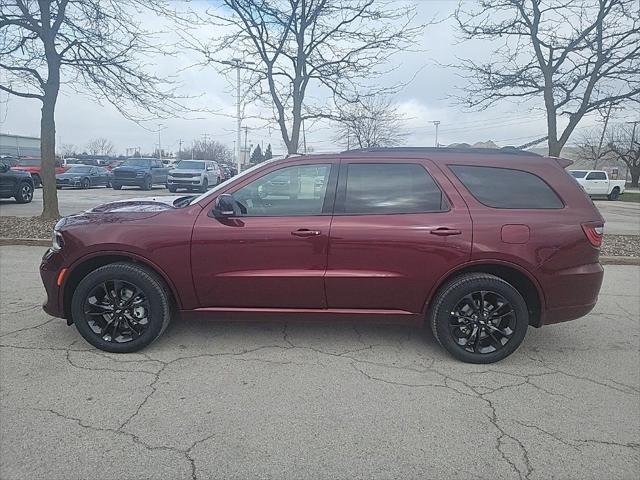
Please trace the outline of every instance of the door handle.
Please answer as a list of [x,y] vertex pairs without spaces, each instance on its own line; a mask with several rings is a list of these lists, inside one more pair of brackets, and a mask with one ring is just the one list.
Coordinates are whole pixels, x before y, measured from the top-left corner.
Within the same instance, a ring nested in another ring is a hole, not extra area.
[[294,231],[293,232],[292,230],[291,235],[299,237],[309,237],[318,236],[322,233],[321,232],[316,230],[303,229],[299,229]]
[[431,234],[439,236],[444,236],[461,235],[462,231],[458,229],[454,229],[446,227],[437,227],[439,228],[432,229],[430,232]]

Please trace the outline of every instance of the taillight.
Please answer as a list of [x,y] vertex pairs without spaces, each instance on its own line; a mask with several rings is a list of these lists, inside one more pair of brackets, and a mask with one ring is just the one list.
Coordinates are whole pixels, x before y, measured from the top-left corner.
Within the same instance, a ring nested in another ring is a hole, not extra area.
[[603,224],[599,223],[585,223],[587,224],[582,224],[582,228],[586,236],[589,241],[594,247],[599,248],[602,244],[603,238],[604,228]]

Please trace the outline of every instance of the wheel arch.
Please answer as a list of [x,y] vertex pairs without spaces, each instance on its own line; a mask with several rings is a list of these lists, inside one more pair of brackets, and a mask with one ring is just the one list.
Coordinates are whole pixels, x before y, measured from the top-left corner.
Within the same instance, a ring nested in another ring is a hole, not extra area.
[[164,282],[170,295],[170,302],[180,310],[181,304],[180,298],[174,284],[161,268],[151,261],[146,258],[139,255],[128,252],[100,252],[83,257],[76,261],[69,269],[61,288],[62,304],[64,307],[64,316],[69,324],[71,321],[71,300],[74,292],[80,282],[87,274],[96,269],[109,264],[120,262],[127,262],[143,266],[152,271],[161,278]]
[[520,266],[509,262],[488,260],[464,264],[449,272],[439,279],[439,280],[429,293],[425,307],[425,318],[428,318],[431,302],[432,300],[443,285],[452,279],[463,274],[470,273],[485,273],[494,275],[506,281],[514,287],[523,297],[527,305],[529,312],[529,325],[536,327],[540,327],[543,319],[543,312],[545,305],[544,293],[534,276],[529,272]]

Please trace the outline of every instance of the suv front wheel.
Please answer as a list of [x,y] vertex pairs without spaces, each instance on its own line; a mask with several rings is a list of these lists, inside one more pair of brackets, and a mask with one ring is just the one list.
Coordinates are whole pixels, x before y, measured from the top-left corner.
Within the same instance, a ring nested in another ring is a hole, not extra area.
[[436,339],[451,355],[464,362],[484,364],[496,362],[505,358],[516,350],[525,337],[529,322],[527,305],[520,293],[511,285],[497,276],[481,273],[468,273],[455,278],[444,285],[435,296],[430,313],[431,328]]
[[138,351],[153,342],[168,326],[171,312],[169,296],[162,280],[153,272],[143,267],[134,264],[122,262],[106,265],[95,270],[81,280],[73,295],[71,309],[73,322],[81,335],[90,343],[101,350],[118,353],[126,353]]

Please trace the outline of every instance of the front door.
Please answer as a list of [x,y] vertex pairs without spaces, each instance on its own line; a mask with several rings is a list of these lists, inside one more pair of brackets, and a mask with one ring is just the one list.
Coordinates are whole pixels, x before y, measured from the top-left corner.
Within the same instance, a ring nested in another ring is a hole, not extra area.
[[236,202],[236,216],[224,219],[214,218],[209,211],[203,210],[195,224],[192,240],[192,268],[195,287],[201,307],[254,308],[326,308],[326,300],[323,277],[326,270],[328,241],[334,190],[328,187],[338,173],[331,163],[315,164],[298,163],[293,165],[273,167],[257,178],[251,177],[236,188],[226,192],[232,194]]
[[605,172],[599,171],[593,171],[588,174],[586,178],[586,190],[588,194],[595,195],[603,195],[608,194],[608,184],[607,177]]
[[410,160],[405,163],[385,161],[377,158],[372,160],[343,160],[339,178],[334,217],[332,222],[326,283],[328,308],[395,310],[414,313],[422,312],[428,293],[434,284],[454,266],[466,262],[470,258],[472,239],[472,225],[466,205],[444,175],[431,162]]

